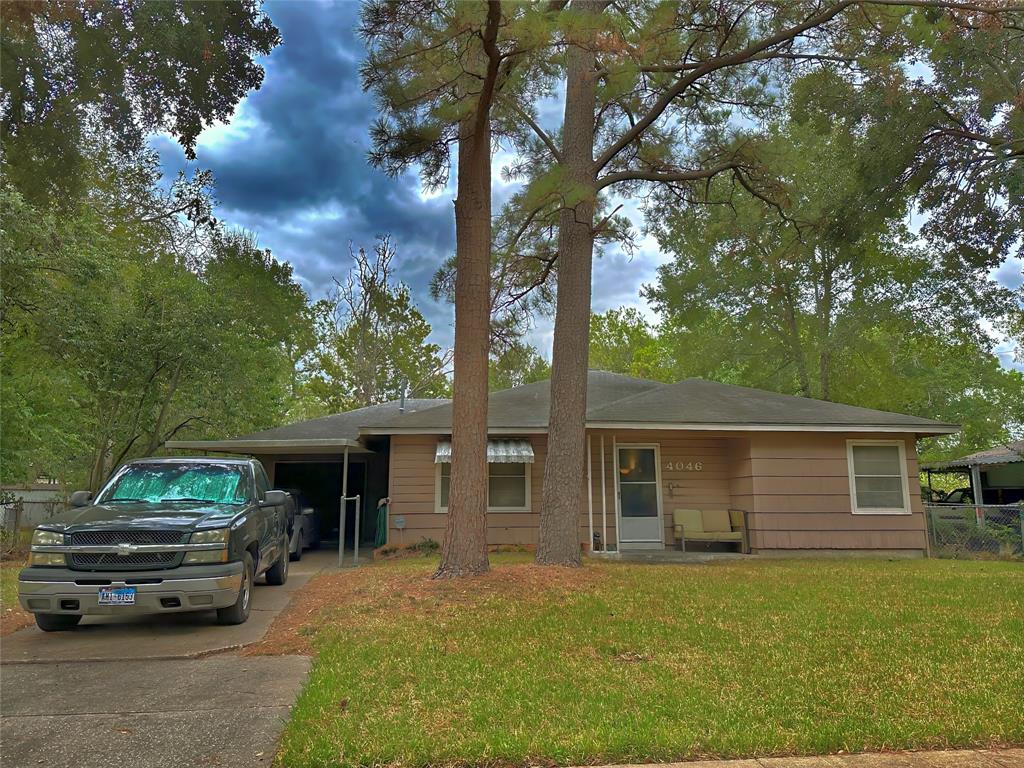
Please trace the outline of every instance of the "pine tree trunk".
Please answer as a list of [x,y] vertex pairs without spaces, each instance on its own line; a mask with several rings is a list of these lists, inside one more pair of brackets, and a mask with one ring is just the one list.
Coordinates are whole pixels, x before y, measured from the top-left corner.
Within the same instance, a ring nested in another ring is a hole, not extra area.
[[[553,345],[547,458],[545,465],[539,539],[536,561],[543,564],[578,566],[582,563],[579,536],[584,487],[585,431],[594,217],[596,198],[596,180],[593,157],[596,93],[595,55],[591,35],[581,31],[582,39],[576,40],[567,53],[567,85],[563,131],[562,162],[570,185],[568,205],[561,211],[559,223],[559,267]],[[596,3],[573,2],[573,7],[593,14],[601,11]]]
[[487,433],[489,333],[490,329],[491,197],[491,146],[490,113],[498,56],[494,46],[500,9],[500,3],[490,1],[487,26],[482,39],[490,61],[475,111],[460,123],[457,193],[455,204],[456,235],[455,332],[453,397],[452,462],[447,522],[440,565],[434,578],[451,578],[482,573],[489,569],[486,533],[486,515],[488,494]]

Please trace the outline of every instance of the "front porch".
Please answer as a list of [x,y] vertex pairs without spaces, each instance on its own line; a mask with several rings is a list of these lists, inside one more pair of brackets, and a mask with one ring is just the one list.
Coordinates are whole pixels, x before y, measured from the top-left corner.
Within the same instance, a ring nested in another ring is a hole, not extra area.
[[721,561],[748,559],[752,556],[738,552],[714,551],[684,551],[668,548],[642,550],[632,549],[625,549],[619,552],[612,551],[606,552],[587,552],[586,556],[595,560],[616,561],[636,563],[665,564],[697,564]]
[[[585,549],[598,556],[641,562],[702,562],[723,555],[735,556],[749,548],[747,512],[752,502],[750,471],[750,439],[746,435],[678,430],[653,430],[589,429],[587,436],[587,503],[583,518]],[[677,539],[681,529],[687,530],[685,551],[681,551]]]

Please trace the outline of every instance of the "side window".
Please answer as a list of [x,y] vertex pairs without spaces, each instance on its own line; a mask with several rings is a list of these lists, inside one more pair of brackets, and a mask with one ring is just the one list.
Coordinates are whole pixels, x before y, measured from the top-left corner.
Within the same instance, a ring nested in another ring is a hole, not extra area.
[[270,489],[269,481],[262,466],[258,464],[254,464],[257,498],[262,501],[265,497],[266,492]]
[[851,490],[852,510],[854,514],[907,514],[911,513],[906,476],[906,463],[903,443],[899,441],[879,441],[857,440],[848,442],[848,460]]

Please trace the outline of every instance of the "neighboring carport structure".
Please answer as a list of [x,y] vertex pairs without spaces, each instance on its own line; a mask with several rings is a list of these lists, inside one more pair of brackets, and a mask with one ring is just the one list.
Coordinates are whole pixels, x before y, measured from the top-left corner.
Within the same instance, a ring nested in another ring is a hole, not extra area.
[[[230,439],[167,441],[165,448],[193,452],[249,455],[261,459],[275,488],[298,489],[319,512],[321,540],[338,542],[342,497],[360,496],[363,511],[359,534],[360,546],[373,546],[377,537],[376,509],[379,501],[388,495],[389,449],[390,438],[386,436],[360,437],[360,429],[373,426],[396,415],[442,404],[449,401],[430,399],[408,399],[366,407],[343,413],[296,423]],[[349,501],[346,514],[345,547],[352,547],[355,540],[354,505]]]
[[933,473],[962,473],[969,477],[974,504],[995,505],[1015,504],[1024,501],[1024,440],[1010,442],[956,459],[925,464],[922,467],[930,477]]

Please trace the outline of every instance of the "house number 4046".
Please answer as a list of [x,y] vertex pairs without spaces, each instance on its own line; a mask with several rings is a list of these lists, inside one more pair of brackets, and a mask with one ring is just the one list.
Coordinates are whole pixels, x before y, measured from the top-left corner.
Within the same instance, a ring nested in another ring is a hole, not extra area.
[[665,464],[665,469],[669,471],[702,471],[704,466],[702,461],[678,461],[674,462],[670,461]]

